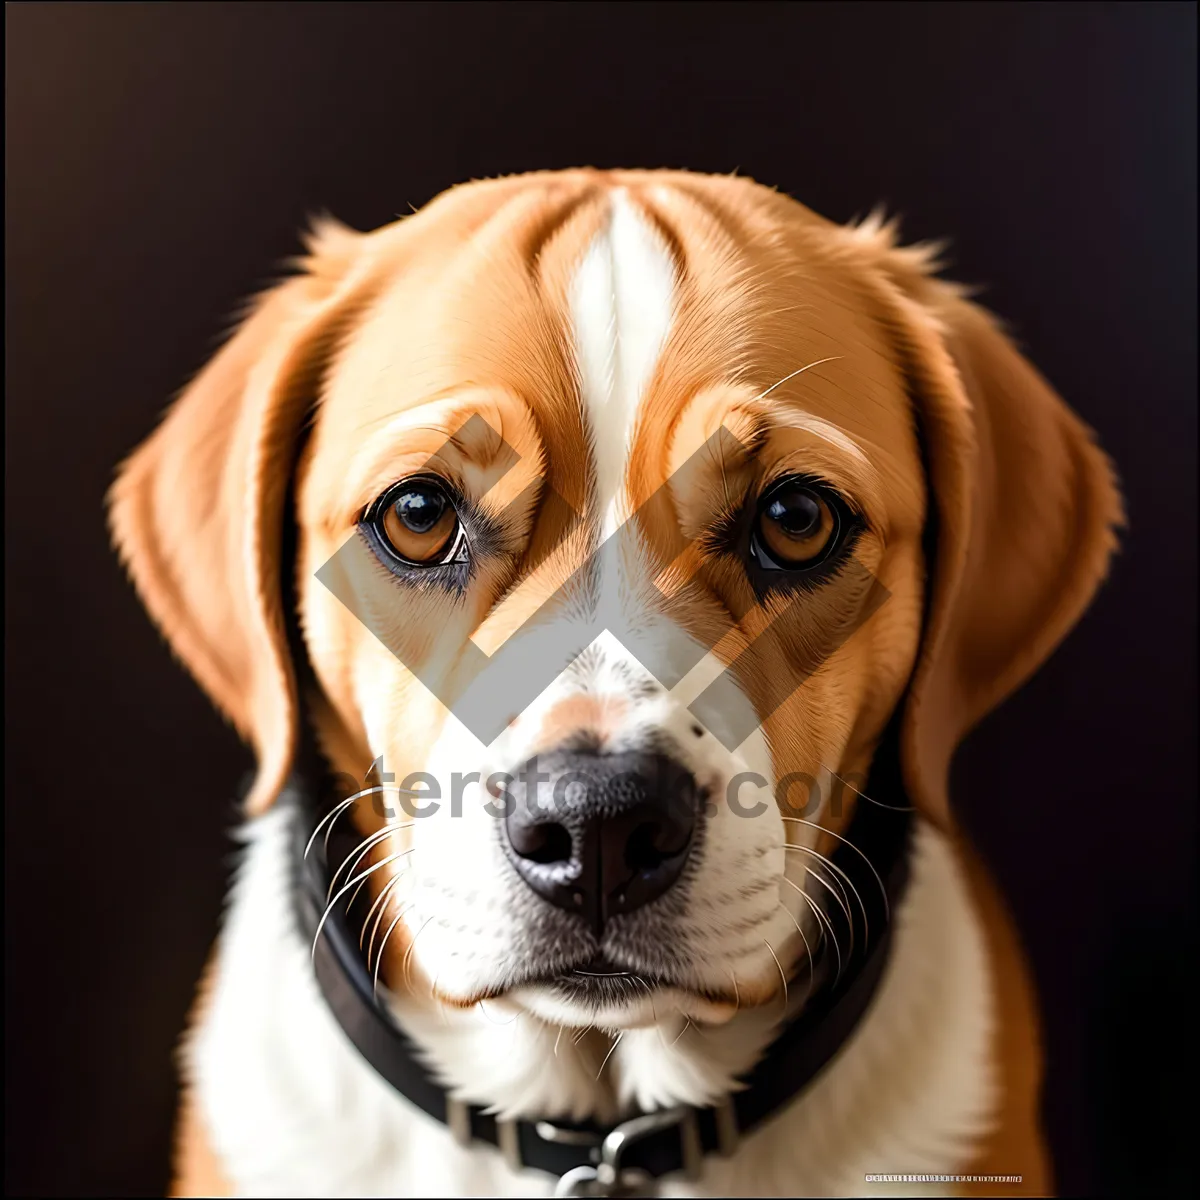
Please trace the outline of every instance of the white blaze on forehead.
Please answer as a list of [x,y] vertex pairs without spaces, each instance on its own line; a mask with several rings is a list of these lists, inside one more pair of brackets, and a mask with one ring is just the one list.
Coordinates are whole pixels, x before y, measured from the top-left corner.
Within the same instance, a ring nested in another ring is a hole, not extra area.
[[571,311],[578,364],[592,437],[598,508],[603,515],[602,537],[608,537],[628,514],[623,511],[622,494],[628,456],[641,399],[650,380],[670,328],[675,284],[675,268],[664,241],[634,206],[623,188],[612,191],[608,218],[591,243],[575,275],[571,290]]

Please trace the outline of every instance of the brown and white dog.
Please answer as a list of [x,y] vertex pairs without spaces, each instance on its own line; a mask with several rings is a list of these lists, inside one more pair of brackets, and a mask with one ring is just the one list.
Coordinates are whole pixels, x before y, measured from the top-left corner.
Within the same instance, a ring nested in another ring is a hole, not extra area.
[[[142,599],[178,657],[257,753],[241,869],[185,1047],[185,1092],[175,1187],[177,1194],[324,1195],[547,1194],[550,1176],[512,1172],[494,1150],[466,1147],[386,1086],[345,1040],[319,995],[288,901],[286,837],[279,807],[302,719],[280,577],[289,572],[313,675],[312,722],[332,768],[359,778],[376,759],[395,776],[465,777],[456,805],[407,821],[365,802],[353,811],[374,871],[362,876],[386,921],[378,969],[395,1016],[454,1095],[510,1116],[579,1118],[718,1101],[755,1062],[803,998],[804,963],[832,888],[812,866],[846,829],[854,804],[791,820],[778,803],[707,806],[703,831],[667,830],[686,849],[631,915],[596,925],[562,907],[537,872],[576,851],[498,838],[484,782],[542,755],[666,759],[710,798],[753,776],[771,799],[783,778],[862,779],[886,728],[898,727],[900,764],[918,822],[886,971],[873,1002],[835,1058],[789,1106],[692,1182],[663,1182],[667,1194],[848,1194],[889,1190],[864,1178],[879,1171],[1020,1175],[1031,1194],[1051,1187],[1037,1116],[1040,1073],[1035,1003],[1010,921],[947,807],[947,764],[966,731],[1032,674],[1081,615],[1105,571],[1121,509],[1109,464],[1085,428],[979,307],[936,277],[928,250],[898,248],[880,220],[842,228],[750,180],[680,173],[577,170],[468,183],[371,235],[321,222],[297,274],[267,293],[122,470],[110,498],[114,537]],[[458,715],[482,661],[508,644],[509,661],[552,670],[489,742]],[[688,708],[729,663],[736,683],[725,696],[748,735],[730,750]],[[665,689],[623,639],[593,629],[598,603],[682,667]],[[602,994],[563,980],[597,957],[645,984]],[[863,602],[863,578],[881,582],[888,597],[847,637],[836,633]],[[742,652],[772,626],[771,671]],[[587,650],[560,667],[553,654],[578,634]],[[594,553],[618,529],[619,553]]]

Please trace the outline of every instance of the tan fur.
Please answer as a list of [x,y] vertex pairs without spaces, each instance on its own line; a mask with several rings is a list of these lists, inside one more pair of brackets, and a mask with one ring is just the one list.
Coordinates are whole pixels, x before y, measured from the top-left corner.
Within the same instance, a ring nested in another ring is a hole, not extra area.
[[[973,901],[984,926],[993,975],[998,1024],[994,1039],[993,1057],[1000,1070],[1001,1103],[993,1131],[979,1147],[975,1158],[964,1170],[964,1174],[1022,1176],[1020,1185],[1004,1185],[1005,1194],[1044,1196],[1053,1194],[1052,1171],[1039,1120],[1042,1078],[1042,1051],[1036,994],[1013,921],[983,862],[962,838],[959,844]],[[996,1185],[978,1184],[963,1187],[965,1195],[996,1195]]]
[[193,1102],[190,1090],[185,1086],[182,1092],[176,1130],[171,1183],[167,1194],[171,1197],[224,1197],[236,1194],[211,1146],[207,1132]]
[[[181,1083],[180,1103],[177,1116],[171,1180],[168,1195],[172,1197],[223,1197],[235,1194],[212,1147],[203,1119],[195,1106],[192,1081],[185,1077]],[[203,1021],[209,1006],[216,965],[214,953],[206,965],[189,1018],[189,1028],[198,1027]]]
[[[295,687],[283,642],[278,576],[283,493],[303,418],[320,401],[299,472],[300,606],[321,691],[321,736],[336,768],[359,775],[369,758],[366,709],[389,730],[388,769],[418,772],[446,717],[378,639],[400,640],[454,691],[468,684],[461,652],[469,639],[491,654],[566,580],[594,542],[600,519],[587,471],[588,437],[566,318],[570,274],[600,222],[608,189],[620,185],[669,246],[681,279],[671,333],[638,413],[626,482],[630,510],[643,503],[722,426],[741,442],[675,480],[669,503],[642,518],[645,564],[675,619],[738,665],[744,688],[762,710],[776,775],[816,770],[825,747],[841,746],[840,772],[865,772],[883,729],[903,698],[903,772],[921,813],[953,831],[945,783],[951,756],[968,729],[1036,670],[1081,614],[1105,570],[1121,508],[1109,465],[1088,432],[982,310],[933,277],[929,252],[899,249],[878,220],[849,231],[748,180],[667,173],[578,171],[476,183],[449,192],[415,215],[365,237],[327,223],[314,233],[303,273],[272,292],[187,391],[152,438],[129,460],[112,492],[113,532],[144,602],[185,665],[258,752],[261,773],[247,806],[261,812],[279,789],[295,743]],[[855,553],[890,595],[855,636],[837,644],[838,623],[865,600],[863,587],[840,579],[775,627],[769,667],[742,654],[773,614],[756,606],[742,572],[684,540],[711,525],[729,488],[742,495],[791,470],[817,471],[854,494],[870,524]],[[344,544],[369,501],[439,452],[436,468],[506,519],[504,553],[453,612],[432,597],[414,597],[397,623],[389,589],[365,552],[341,562],[364,624],[313,583],[314,572]],[[985,1161],[1045,1182],[1044,1153],[1037,1144],[1035,1010],[1014,936],[982,873],[972,874],[988,924],[1004,1020],[997,1051],[1005,1065],[1008,1105]],[[514,469],[493,438],[443,445],[475,413],[521,456]],[[181,1187],[210,1167],[186,1113]],[[407,976],[410,941],[390,942],[386,977]],[[604,722],[592,709],[555,715],[555,730]],[[776,994],[772,975],[747,979],[740,1000]],[[779,680],[804,677],[822,659],[822,669],[775,707]],[[544,502],[549,487],[581,518],[575,526]],[[921,534],[936,517],[936,559],[925,563]]]
[[604,746],[619,729],[629,706],[618,696],[593,697],[581,695],[570,697],[554,706],[546,716],[541,730],[540,744],[549,750],[573,734],[583,734],[594,738],[597,744]]

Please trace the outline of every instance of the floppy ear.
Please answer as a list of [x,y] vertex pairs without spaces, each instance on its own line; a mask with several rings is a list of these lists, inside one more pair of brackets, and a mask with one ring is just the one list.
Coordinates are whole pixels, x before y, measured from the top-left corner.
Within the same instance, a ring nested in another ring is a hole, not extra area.
[[909,373],[929,484],[928,590],[926,628],[901,721],[901,763],[907,788],[920,811],[944,827],[952,825],[947,792],[949,764],[955,749],[971,727],[1032,675],[1081,617],[1106,571],[1123,511],[1112,468],[1088,429],[1004,335],[993,318],[951,286],[929,278],[930,256],[919,250],[889,250],[884,264],[886,301]]
[[114,541],[145,606],[178,657],[257,754],[258,774],[245,803],[252,814],[263,811],[278,793],[290,767],[296,735],[296,688],[285,638],[280,572],[284,506],[299,432],[318,389],[321,372],[336,336],[363,290],[362,272],[355,269],[357,235],[328,221],[309,238],[311,257],[301,262],[304,271],[261,297],[233,336],[175,402],[156,431],[125,461],[109,494],[109,518]]

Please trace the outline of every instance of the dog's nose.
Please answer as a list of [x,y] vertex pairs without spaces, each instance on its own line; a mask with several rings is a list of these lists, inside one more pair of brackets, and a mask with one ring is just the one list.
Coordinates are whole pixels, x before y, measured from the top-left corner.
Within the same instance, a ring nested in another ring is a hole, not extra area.
[[508,789],[504,832],[512,863],[526,884],[537,894],[562,909],[581,915],[599,937],[608,918],[635,910],[664,894],[679,878],[693,844],[699,798],[695,780],[687,770],[665,754],[637,752],[608,754],[558,752],[528,761]]

